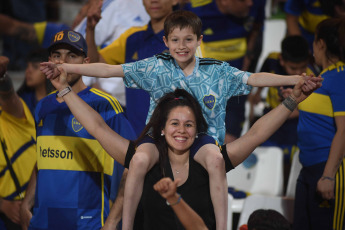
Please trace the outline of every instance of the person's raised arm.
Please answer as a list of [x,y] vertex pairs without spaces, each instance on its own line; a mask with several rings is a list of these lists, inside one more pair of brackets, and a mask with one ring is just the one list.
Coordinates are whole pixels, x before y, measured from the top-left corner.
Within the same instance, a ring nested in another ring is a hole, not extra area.
[[44,62],[39,65],[41,65],[40,69],[47,77],[49,79],[59,77],[60,73],[59,69],[57,68],[58,66],[62,68],[66,73],[70,73],[88,76],[104,78],[115,77],[124,77],[124,73],[122,68],[121,65],[111,65],[103,63],[93,63],[85,65],[86,64],[69,64],[65,63],[57,65],[57,64],[50,62]]
[[37,176],[37,164],[35,164],[27,187],[25,196],[22,202],[22,203],[20,210],[20,214],[21,224],[23,230],[27,230],[29,226],[32,215],[31,211],[30,211],[34,205],[35,190],[36,186]]
[[301,79],[295,86],[291,95],[287,98],[281,104],[259,119],[249,130],[246,134],[234,141],[226,145],[227,152],[233,166],[235,167],[239,164],[243,162],[254,150],[258,146],[270,137],[288,118],[297,106],[297,104],[304,100],[308,96],[315,90],[321,86],[322,79],[319,75],[319,77],[307,77],[306,80]]
[[[62,67],[59,67],[59,71],[61,74],[57,78],[50,80],[56,89],[60,92],[66,89],[68,93],[63,96],[64,101],[65,101],[72,113],[76,118],[91,135],[96,138],[105,150],[109,154],[118,162],[123,165],[125,161],[125,157],[129,143],[130,141],[122,137],[114,131],[108,126],[100,115],[78,96],[75,92],[71,90],[67,90],[68,86],[66,77],[66,73]],[[87,66],[92,64],[83,64],[80,66]]]
[[0,56],[0,103],[2,111],[4,111],[13,116],[18,118],[22,118],[25,117],[24,108],[19,98],[19,97],[14,90],[13,86],[12,81],[6,72],[7,70],[7,66],[9,62],[8,58],[4,56]]
[[287,13],[286,14],[286,19],[287,31],[287,35],[301,35],[301,31],[298,24],[298,16]]
[[324,199],[334,199],[335,195],[334,187],[335,183],[335,176],[345,156],[345,116],[335,116],[336,132],[333,138],[328,159],[325,166],[322,177],[319,180],[317,184],[317,189],[318,191]]
[[95,40],[95,28],[97,24],[101,18],[101,15],[102,1],[98,0],[93,0],[90,4],[90,6],[87,12],[87,20],[86,35],[86,39],[88,50],[88,55],[90,58],[90,62],[92,63],[97,62],[105,62],[103,58],[102,57],[102,61],[100,61],[101,59],[101,55],[99,54]]
[[259,73],[255,73],[251,74],[248,80],[247,84],[256,87],[262,87],[279,86],[294,85],[303,77],[299,75],[280,75],[271,73],[261,72]]
[[163,178],[154,185],[154,189],[165,199],[167,200],[167,204],[169,204],[175,213],[186,230],[206,230],[208,229],[205,224],[201,217],[186,203],[176,191],[176,188],[179,181],[177,180],[173,181],[167,177]]

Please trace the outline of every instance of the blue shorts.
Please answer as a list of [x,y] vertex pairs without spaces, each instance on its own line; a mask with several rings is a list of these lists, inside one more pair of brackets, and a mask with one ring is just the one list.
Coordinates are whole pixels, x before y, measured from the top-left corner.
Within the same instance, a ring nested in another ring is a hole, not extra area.
[[[226,172],[228,172],[232,169],[234,168],[228,156],[226,149],[226,145],[220,146],[218,144],[216,140],[212,137],[206,134],[200,134],[199,133],[198,138],[196,138],[190,149],[190,156],[194,158],[195,155],[201,147],[207,144],[214,144],[218,146],[219,147],[224,159],[225,163]],[[127,153],[126,154],[124,167],[129,168],[130,159],[132,159],[132,157],[135,153],[136,149],[136,147],[132,141],[131,141],[128,147]],[[154,140],[150,135],[146,135],[140,142],[138,145],[145,143],[150,143],[154,144]]]

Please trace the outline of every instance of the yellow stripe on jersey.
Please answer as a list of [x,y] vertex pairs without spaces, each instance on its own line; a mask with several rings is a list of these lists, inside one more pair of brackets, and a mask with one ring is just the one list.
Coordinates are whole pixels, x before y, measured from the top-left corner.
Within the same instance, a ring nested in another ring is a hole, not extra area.
[[333,109],[331,100],[329,96],[321,94],[316,93],[312,93],[310,96],[298,105],[298,109],[307,112],[323,115],[330,117],[334,117]]
[[190,0],[191,3],[193,8],[203,6],[208,4],[212,2],[212,0]]
[[280,54],[282,53],[278,52],[272,52],[268,55],[267,59],[272,59],[279,60]]
[[42,45],[44,37],[45,30],[47,25],[47,23],[45,20],[44,22],[40,22],[34,23],[34,28],[36,32],[38,43],[40,45]]
[[239,58],[244,57],[247,49],[247,45],[246,40],[245,38],[239,38],[235,39],[231,39],[219,41],[209,42],[204,42],[204,56],[207,58],[214,58],[223,61],[234,60]]
[[321,72],[321,75],[328,71],[333,71],[331,70],[337,69],[337,72],[344,71],[344,67],[345,63],[341,61],[338,61],[338,62],[332,65],[331,65],[325,69]]
[[304,10],[306,11],[303,11],[299,18],[299,22],[302,27],[307,31],[314,34],[317,26],[320,22],[330,17],[326,16],[327,15],[319,15],[313,14],[308,11]]
[[58,170],[84,171],[95,172],[103,172],[111,176],[113,172],[113,160],[104,150],[97,140],[78,137],[58,136],[39,136],[37,140],[37,166],[39,170],[43,169]]
[[91,89],[90,90],[90,91],[104,98],[109,101],[109,102],[113,108],[116,113],[117,114],[123,112],[123,110],[120,104],[117,99],[116,99],[112,96],[100,90],[93,88]]
[[120,35],[120,37],[111,43],[111,44],[104,48],[99,51],[100,54],[106,62],[106,63],[116,65],[125,63],[126,48],[127,38],[131,35],[137,32],[147,30],[147,25],[140,27],[132,27],[124,32],[124,33]]
[[334,112],[334,116],[345,116],[345,112]]
[[345,213],[345,202],[344,204],[345,198],[345,191],[344,187],[345,175],[345,159],[344,157],[342,163],[340,166],[336,174],[335,181],[335,204],[333,222],[333,229],[336,230],[343,230],[344,221]]
[[103,228],[104,224],[104,173],[102,173],[101,176],[102,195],[101,198],[102,202],[101,221],[101,225]]

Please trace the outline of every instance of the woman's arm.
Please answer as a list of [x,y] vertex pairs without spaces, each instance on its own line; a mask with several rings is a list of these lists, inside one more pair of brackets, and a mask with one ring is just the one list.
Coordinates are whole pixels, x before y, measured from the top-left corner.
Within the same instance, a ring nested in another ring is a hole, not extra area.
[[335,119],[336,128],[337,130],[333,139],[332,142],[328,159],[323,172],[323,176],[319,180],[317,184],[317,189],[321,194],[324,199],[334,199],[335,195],[334,190],[335,180],[335,176],[339,168],[339,167],[343,160],[345,155],[345,116],[336,116]]
[[[65,101],[72,113],[76,118],[91,135],[96,138],[105,150],[109,154],[118,162],[123,165],[125,160],[125,157],[129,143],[129,140],[122,137],[114,131],[108,126],[100,115],[78,96],[75,92],[72,91],[62,97]],[[57,78],[50,80],[56,89],[60,91],[68,87],[66,77],[66,73],[62,67],[59,67],[59,71],[61,74]],[[90,64],[81,64],[86,66]]]
[[67,73],[79,74],[80,75],[96,77],[102,78],[119,77],[124,77],[124,73],[122,68],[121,65],[111,65],[103,63],[80,64],[70,64],[64,63],[60,65],[50,62],[44,62],[39,65],[41,65],[40,69],[47,77],[49,79],[58,77],[60,74],[60,70],[59,72],[58,66],[63,68],[63,70]]
[[[301,79],[294,87],[292,95],[288,98],[284,102],[274,109],[267,114],[260,118],[249,130],[246,134],[234,141],[226,145],[227,152],[230,159],[234,167],[241,163],[253,152],[255,148],[269,138],[288,118],[296,106],[308,96],[313,91],[321,86],[322,78],[320,77],[314,77],[312,82],[310,76],[305,80]],[[289,110],[286,104],[291,105]]]

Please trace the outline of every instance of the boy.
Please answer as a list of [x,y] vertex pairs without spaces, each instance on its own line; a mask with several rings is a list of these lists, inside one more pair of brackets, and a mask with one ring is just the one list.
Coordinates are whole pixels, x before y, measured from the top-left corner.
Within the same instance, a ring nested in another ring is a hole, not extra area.
[[[281,52],[273,52],[268,55],[261,69],[262,72],[268,72],[277,74],[288,75],[307,73],[307,75],[316,73],[308,66],[310,56],[308,46],[308,42],[300,35],[286,36],[281,43]],[[290,158],[297,148],[297,133],[298,111],[296,108],[288,119],[267,141],[262,144],[264,146],[278,146],[284,151],[284,189],[286,186],[290,168]],[[279,105],[284,99],[280,87],[269,87],[266,100],[268,106],[264,109],[264,113],[267,113]],[[261,93],[263,88],[261,86],[256,93],[250,96],[254,105],[260,101],[261,101]]]
[[[186,11],[176,11],[169,15],[166,20],[164,26],[165,35],[163,39],[171,54],[161,54],[137,62],[114,66],[98,63],[87,65],[71,65],[63,64],[62,66],[67,73],[75,73],[103,77],[124,77],[125,86],[135,88],[142,88],[150,94],[150,105],[149,118],[155,106],[155,101],[165,93],[170,92],[177,88],[182,88],[188,91],[198,100],[202,107],[204,115],[209,125],[208,134],[221,144],[224,142],[225,128],[224,122],[226,101],[233,95],[249,94],[251,86],[267,86],[290,85],[295,84],[301,77],[296,75],[287,77],[266,73],[259,73],[251,74],[237,69],[224,62],[212,59],[204,59],[195,57],[195,52],[202,40],[201,30],[202,24],[200,19],[193,13]],[[190,154],[209,172],[211,197],[215,210],[217,229],[225,229],[227,213],[227,187],[224,162],[218,147],[214,144],[205,141],[199,138]],[[158,161],[158,152],[151,139],[151,143],[144,143],[139,146],[131,162],[126,184],[125,201],[138,204],[142,190],[145,173]],[[50,78],[60,74],[54,63],[42,63],[42,71]],[[127,213],[124,209],[124,218],[129,218],[133,223],[136,205],[133,210]],[[128,208],[125,203],[124,208]]]

